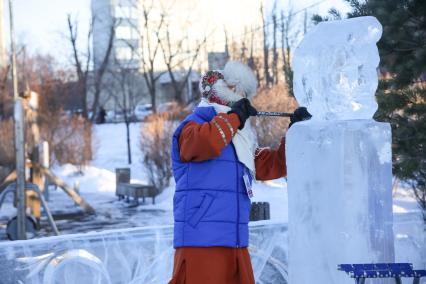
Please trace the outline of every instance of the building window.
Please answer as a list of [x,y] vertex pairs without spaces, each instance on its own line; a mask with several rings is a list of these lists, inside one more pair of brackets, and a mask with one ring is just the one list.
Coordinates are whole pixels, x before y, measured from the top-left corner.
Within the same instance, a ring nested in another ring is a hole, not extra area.
[[118,26],[116,29],[116,38],[119,39],[127,40],[132,39],[132,31],[131,27],[127,26]]
[[115,16],[116,18],[127,19],[137,19],[138,17],[138,12],[137,8],[130,6],[116,6],[115,9]]
[[116,58],[119,60],[131,60],[133,58],[132,49],[129,47],[120,47],[116,48]]

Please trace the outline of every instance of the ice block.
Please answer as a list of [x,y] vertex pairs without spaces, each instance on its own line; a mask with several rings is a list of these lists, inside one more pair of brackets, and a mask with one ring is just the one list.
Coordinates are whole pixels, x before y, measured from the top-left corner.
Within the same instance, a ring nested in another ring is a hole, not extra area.
[[[379,63],[379,56],[376,44],[382,34],[382,27],[375,17],[360,17],[346,20],[320,23],[309,32],[295,51],[293,58],[295,95],[300,105],[304,105],[313,116],[311,120],[295,123],[287,133],[286,148],[289,200],[289,283],[294,284],[326,283],[331,284],[353,283],[353,279],[337,269],[338,264],[353,263],[394,262],[394,243],[392,225],[392,198],[391,129],[389,124],[377,122],[372,119],[377,107],[375,92],[378,84],[377,67]],[[387,279],[373,283],[390,283]]]

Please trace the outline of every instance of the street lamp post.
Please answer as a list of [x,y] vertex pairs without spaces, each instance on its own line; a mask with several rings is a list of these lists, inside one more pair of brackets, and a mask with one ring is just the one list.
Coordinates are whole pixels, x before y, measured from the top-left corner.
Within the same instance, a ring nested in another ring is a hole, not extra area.
[[12,71],[13,91],[15,104],[14,109],[15,131],[15,144],[16,166],[16,193],[17,215],[17,238],[21,240],[26,240],[26,208],[25,185],[25,132],[23,104],[22,100],[18,94],[18,87],[16,65],[16,53],[15,38],[13,20],[13,5],[12,0],[9,0],[10,26],[11,49],[12,53],[11,55],[12,67]]

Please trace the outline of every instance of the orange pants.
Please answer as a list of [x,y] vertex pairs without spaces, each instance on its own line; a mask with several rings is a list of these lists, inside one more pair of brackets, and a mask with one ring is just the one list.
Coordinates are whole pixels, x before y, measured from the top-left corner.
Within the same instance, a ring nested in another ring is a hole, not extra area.
[[168,284],[255,284],[254,276],[250,258],[247,248],[208,247],[204,248],[200,247],[185,247],[181,248],[177,248],[175,252],[173,274],[172,278]]

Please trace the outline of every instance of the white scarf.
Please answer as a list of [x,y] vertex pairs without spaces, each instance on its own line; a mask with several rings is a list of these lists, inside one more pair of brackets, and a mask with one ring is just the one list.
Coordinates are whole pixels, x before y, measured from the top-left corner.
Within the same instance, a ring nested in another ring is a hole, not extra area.
[[[232,139],[237,155],[239,161],[245,165],[251,172],[255,177],[255,152],[258,146],[257,139],[255,132],[249,120],[247,120],[243,129],[241,130],[237,130],[237,132]],[[210,103],[206,98],[202,98],[200,103],[199,103],[198,107],[213,107],[217,113],[226,113],[232,109],[227,106],[222,105],[215,103]]]

